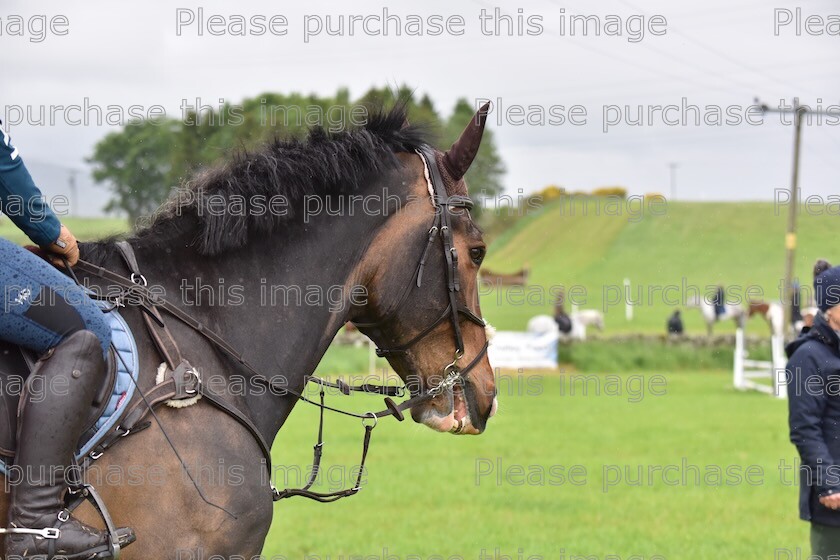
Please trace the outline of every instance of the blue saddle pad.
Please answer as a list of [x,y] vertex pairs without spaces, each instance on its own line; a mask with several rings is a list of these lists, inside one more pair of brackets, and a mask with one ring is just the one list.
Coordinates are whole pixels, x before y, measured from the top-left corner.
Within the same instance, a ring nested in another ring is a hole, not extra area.
[[[95,424],[96,430],[94,434],[88,441],[84,443],[78,455],[80,457],[87,454],[101,438],[113,428],[119,420],[124,407],[129,403],[136,389],[136,382],[139,371],[139,363],[136,344],[134,337],[128,325],[117,311],[113,310],[105,314],[111,326],[112,342],[112,349],[115,356],[114,362],[116,369],[115,381],[112,393],[102,414]],[[103,307],[111,304],[107,302],[96,302]]]

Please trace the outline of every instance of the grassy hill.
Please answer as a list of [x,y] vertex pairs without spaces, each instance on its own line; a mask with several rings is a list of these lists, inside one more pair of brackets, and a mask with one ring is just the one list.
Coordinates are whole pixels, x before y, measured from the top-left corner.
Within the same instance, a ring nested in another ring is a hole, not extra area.
[[[734,295],[753,285],[767,301],[780,299],[779,287],[784,271],[786,208],[779,208],[778,215],[771,202],[722,203],[677,202],[670,204],[662,215],[644,214],[607,215],[605,203],[591,199],[585,202],[553,201],[536,213],[521,218],[495,238],[491,244],[485,266],[495,272],[511,272],[527,264],[531,267],[531,285],[525,289],[526,301],[521,303],[516,289],[483,290],[481,302],[484,314],[500,329],[522,330],[533,315],[553,312],[553,295],[547,294],[552,286],[576,286],[579,291],[586,290],[582,308],[596,308],[605,311],[608,332],[625,331],[663,332],[665,320],[673,308],[663,296],[663,288],[670,286],[667,299],[678,300],[693,286],[705,293],[708,287],[723,284]],[[818,257],[840,260],[840,251],[832,241],[840,230],[837,216],[803,214],[799,216],[800,231],[796,270],[804,287],[811,284],[811,266]],[[636,303],[633,322],[624,320],[623,278],[631,280],[631,300]],[[688,331],[705,332],[698,310],[686,309],[684,317]],[[761,319],[754,318],[749,329],[764,333]],[[717,327],[723,332],[733,330],[731,323]]]

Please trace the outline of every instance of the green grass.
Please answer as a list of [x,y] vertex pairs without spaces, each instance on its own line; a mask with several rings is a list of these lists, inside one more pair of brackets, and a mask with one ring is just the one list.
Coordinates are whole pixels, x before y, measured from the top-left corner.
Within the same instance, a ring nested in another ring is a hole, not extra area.
[[[686,340],[675,341],[648,336],[622,339],[614,338],[597,339],[558,345],[558,358],[562,368],[572,371],[590,372],[631,371],[690,371],[712,369],[728,369],[732,367],[734,343],[729,340],[713,340],[708,345]],[[369,351],[367,347],[357,348],[335,344],[330,347],[316,370],[317,375],[327,376],[350,372],[369,372]],[[750,339],[745,342],[751,360],[771,360],[771,351],[769,339]],[[390,370],[386,360],[377,358],[374,363],[374,371]]]
[[[115,234],[123,233],[128,230],[128,223],[125,219],[115,218],[71,218],[63,218],[62,221],[80,241],[91,241]],[[0,218],[0,236],[19,244],[32,244],[24,234],[9,220],[5,218]]]
[[[358,495],[330,506],[296,499],[278,503],[263,555],[296,558],[383,558],[387,553],[400,558],[456,557],[479,560],[482,549],[518,559],[533,556],[557,560],[567,560],[573,555],[593,555],[600,560],[612,554],[622,559],[660,555],[669,559],[773,559],[775,549],[802,547],[807,558],[807,525],[797,520],[797,488],[782,483],[777,468],[782,458],[790,465],[796,452],[786,439],[786,404],[762,394],[734,392],[728,372],[700,371],[674,374],[653,370],[641,375],[628,373],[618,377],[624,388],[618,396],[582,395],[579,388],[571,395],[571,381],[562,377],[500,377],[500,412],[480,437],[453,437],[411,424],[384,420],[374,432],[366,486]],[[681,464],[683,459],[707,475],[712,467],[761,469],[760,484],[722,484],[714,480],[671,487],[656,477],[638,482],[635,468]],[[300,405],[282,431],[273,448],[277,464],[306,465],[310,462],[317,410]],[[324,466],[357,465],[362,430],[356,422],[329,416]],[[495,466],[499,460],[504,468],[520,466],[527,472],[542,473],[556,484],[518,484],[514,474],[497,483]],[[550,470],[577,466],[585,469],[584,485],[563,484]],[[664,375],[665,386],[639,392],[655,375]],[[382,404],[372,397],[369,401],[345,400],[360,410]],[[605,487],[605,476],[619,476],[623,479]],[[495,470],[490,475],[478,476],[477,467]]]
[[[784,251],[785,211],[775,215],[773,204],[768,202],[710,203],[682,202],[670,203],[664,216],[645,215],[641,220],[625,215],[595,215],[595,202],[589,201],[588,215],[583,215],[583,202],[577,201],[573,213],[568,202],[558,200],[550,203],[539,213],[525,217],[496,237],[491,244],[485,266],[493,271],[510,272],[528,263],[532,271],[531,282],[522,298],[511,288],[482,294],[482,310],[496,327],[508,330],[523,330],[528,320],[536,314],[553,312],[554,295],[544,296],[552,286],[578,286],[586,292],[584,307],[606,309],[607,332],[664,332],[664,324],[673,307],[664,302],[661,291],[647,294],[651,287],[687,284],[702,288],[719,284],[731,287],[757,286],[762,290],[765,300],[779,300],[779,282],[784,270]],[[833,238],[837,225],[837,217],[804,215],[800,216],[800,234],[796,268],[803,285],[810,285],[810,269],[817,258],[832,258],[835,252],[828,240]],[[638,303],[633,322],[625,321],[623,296],[619,304],[610,305],[606,296],[619,294],[613,287],[621,287],[624,277],[632,281],[631,299]],[[698,311],[688,309],[683,313],[688,332],[706,332]],[[749,327],[751,331],[765,333],[761,318],[754,318]],[[731,322],[716,326],[717,332],[732,332],[735,326]]]
[[[558,358],[562,367],[585,372],[636,371],[687,371],[701,369],[726,369],[732,367],[733,357],[733,346],[725,344],[702,346],[686,342],[678,342],[650,340],[626,341],[602,340],[589,340],[583,343],[561,344],[558,348]],[[749,357],[755,360],[769,360],[771,352],[769,342],[761,345],[748,345]]]
[[[807,558],[807,525],[796,518],[797,488],[781,482],[777,469],[781,459],[791,464],[797,453],[787,440],[785,403],[758,393],[738,393],[731,388],[731,350],[596,340],[563,349],[565,359],[582,372],[599,372],[604,389],[620,387],[620,395],[583,396],[571,377],[502,374],[498,382],[501,407],[484,436],[456,437],[432,432],[411,422],[384,421],[375,429],[364,490],[359,495],[329,506],[296,499],[279,502],[263,555],[270,558],[325,560],[439,558],[492,559],[496,549],[511,560],[571,560],[577,555],[596,560],[663,557],[669,559],[773,559],[776,548],[801,548]],[[629,277],[637,284],[672,282],[684,276],[692,283],[751,283],[774,287],[781,266],[783,218],[773,218],[771,204],[679,204],[672,205],[668,215],[635,222],[619,217],[562,217],[556,204],[503,230],[491,247],[487,265],[504,273],[530,262],[536,287],[578,283],[597,295],[603,285]],[[604,488],[604,477],[628,465],[636,482],[636,467],[680,465],[682,460],[699,467],[762,468],[761,485],[697,483],[669,487],[658,478]],[[349,469],[358,464],[362,430],[356,421],[328,415],[323,474],[350,484]],[[277,465],[309,465],[318,411],[301,403],[272,446]],[[833,219],[803,218],[798,267],[803,274],[816,256],[830,256]],[[500,328],[521,329],[532,315],[551,311],[551,301],[520,306],[494,303],[491,295],[482,299],[483,312]],[[622,308],[607,311],[607,332],[661,332],[668,306],[638,306],[635,322],[625,323]],[[332,347],[318,370],[321,374],[367,370],[367,349]],[[495,474],[477,479],[477,467],[494,467],[499,460],[503,466],[543,474],[553,484],[518,484],[510,475],[497,484]],[[123,220],[66,220],[81,240],[125,230]],[[364,410],[382,408],[381,399],[355,395],[352,399],[333,397],[330,404]],[[550,469],[577,467],[586,471],[584,485],[560,484]],[[24,238],[6,221],[0,221],[0,235],[22,242]],[[665,379],[665,394],[639,393],[640,387]],[[685,311],[688,330],[702,331],[697,312]],[[598,305],[596,295],[587,307]]]

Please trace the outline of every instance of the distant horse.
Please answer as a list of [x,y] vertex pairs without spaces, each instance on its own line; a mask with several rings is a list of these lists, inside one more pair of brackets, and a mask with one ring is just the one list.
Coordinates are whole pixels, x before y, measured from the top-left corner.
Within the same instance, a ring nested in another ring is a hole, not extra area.
[[605,327],[604,313],[596,309],[584,309],[582,310],[575,310],[571,313],[572,322],[580,324],[584,329],[587,327],[594,327],[602,332]]
[[784,330],[784,310],[781,304],[777,302],[750,301],[748,308],[748,317],[750,318],[755,315],[759,315],[763,317],[770,328],[771,335],[776,336],[783,336]]
[[351,345],[354,347],[362,347],[368,340],[353,323],[348,321],[336,335],[334,342],[341,345]]
[[515,272],[507,274],[497,273],[484,269],[480,270],[479,275],[482,283],[492,286],[527,286],[530,271],[527,266]]
[[[536,315],[529,320],[526,327],[526,331],[531,334],[542,335],[548,333],[555,333],[559,340],[566,341],[582,341],[586,339],[586,328],[580,323],[574,320],[568,315],[564,315],[552,317],[548,315]],[[564,320],[557,320],[561,316]],[[564,323],[568,320],[568,324]]]
[[594,309],[578,309],[574,303],[569,317],[571,324],[571,330],[566,337],[572,340],[586,340],[587,327],[593,327],[602,332],[605,326],[604,315],[601,311]]
[[739,328],[744,326],[747,314],[742,306],[726,303],[724,305],[724,313],[719,316],[716,313],[714,304],[706,298],[696,296],[686,301],[686,307],[700,309],[702,316],[707,327],[707,335],[712,336],[714,323],[718,321],[733,320]]

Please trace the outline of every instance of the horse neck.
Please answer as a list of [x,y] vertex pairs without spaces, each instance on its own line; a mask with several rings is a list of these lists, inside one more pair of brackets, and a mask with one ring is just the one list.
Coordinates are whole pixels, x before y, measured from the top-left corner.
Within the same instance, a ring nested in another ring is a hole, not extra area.
[[[246,246],[215,256],[204,256],[188,246],[195,233],[187,233],[167,250],[141,244],[135,249],[141,268],[151,283],[160,280],[167,294],[177,294],[177,303],[224,338],[233,348],[242,353],[249,364],[264,376],[297,390],[303,389],[305,376],[312,374],[335,335],[348,318],[350,311],[347,288],[359,284],[355,272],[376,229],[387,217],[358,215],[352,216],[318,216],[306,223],[290,222],[272,235],[254,236]],[[261,391],[246,391],[243,404],[267,440],[271,441],[287,418],[298,399]],[[200,369],[205,347],[190,356],[185,346],[184,356]],[[231,360],[226,375],[250,376]]]

